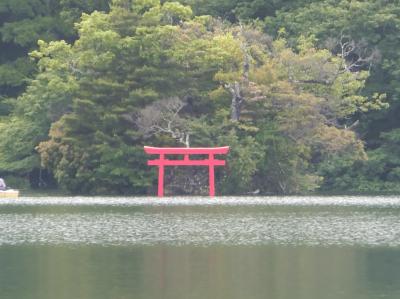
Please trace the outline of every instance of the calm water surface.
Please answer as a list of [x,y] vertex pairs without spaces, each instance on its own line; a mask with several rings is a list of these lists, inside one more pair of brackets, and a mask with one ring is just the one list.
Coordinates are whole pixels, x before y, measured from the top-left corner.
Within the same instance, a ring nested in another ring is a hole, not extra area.
[[335,197],[203,198],[64,198],[38,198],[0,199],[0,298],[64,299],[139,298],[191,299],[196,298],[232,298],[309,299],[334,298],[351,299],[400,298],[400,197]]

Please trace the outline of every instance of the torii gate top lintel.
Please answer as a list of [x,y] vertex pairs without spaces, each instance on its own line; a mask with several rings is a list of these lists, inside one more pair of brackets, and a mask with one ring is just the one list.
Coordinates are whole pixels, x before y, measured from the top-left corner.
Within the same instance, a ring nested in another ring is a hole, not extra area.
[[229,151],[229,146],[219,147],[205,148],[201,147],[197,148],[188,148],[184,147],[168,148],[156,147],[144,146],[144,149],[147,154],[227,154]]
[[[165,148],[144,146],[144,151],[148,154],[158,154],[160,159],[153,160],[149,160],[147,164],[150,166],[158,166],[159,170],[158,179],[158,196],[163,197],[164,173],[164,166],[209,166],[209,192],[210,196],[215,196],[214,171],[214,166],[222,166],[226,164],[225,160],[215,159],[214,155],[221,155],[229,153],[229,146],[208,148]],[[184,155],[184,160],[176,160],[166,159],[164,155]],[[208,155],[208,159],[194,160],[190,160],[190,155]]]

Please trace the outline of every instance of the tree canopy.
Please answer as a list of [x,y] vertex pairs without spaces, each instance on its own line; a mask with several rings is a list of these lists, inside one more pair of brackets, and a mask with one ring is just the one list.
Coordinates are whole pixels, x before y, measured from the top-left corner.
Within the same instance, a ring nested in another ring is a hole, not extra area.
[[[69,1],[60,1],[46,14],[64,20],[62,34],[49,36],[28,34],[33,40],[39,39],[36,50],[29,41],[31,51],[29,57],[36,73],[29,81],[22,93],[16,96],[0,124],[0,170],[10,175],[28,177],[38,186],[49,184],[52,177],[63,190],[79,194],[144,194],[153,192],[156,175],[145,164],[143,145],[174,146],[231,146],[227,167],[216,172],[219,190],[226,194],[248,194],[256,191],[265,194],[295,194],[319,191],[349,191],[353,192],[397,190],[397,164],[388,162],[396,155],[396,123],[371,128],[396,109],[396,72],[388,66],[389,61],[395,61],[398,54],[387,46],[398,41],[386,36],[387,30],[395,32],[395,11],[384,9],[383,2],[343,1],[338,5],[331,1],[301,1],[302,5],[289,1],[187,1],[175,2],[151,0],[114,0],[109,7],[100,2],[86,3],[82,7]],[[171,168],[167,175],[167,189],[182,193],[202,193],[207,177],[201,169]],[[22,43],[23,35],[8,37],[18,26],[4,24],[1,37],[9,42]],[[376,182],[375,187],[363,188],[370,181]],[[368,19],[368,30],[360,30]],[[341,16],[346,9],[350,15]],[[382,132],[383,128],[394,131]]]

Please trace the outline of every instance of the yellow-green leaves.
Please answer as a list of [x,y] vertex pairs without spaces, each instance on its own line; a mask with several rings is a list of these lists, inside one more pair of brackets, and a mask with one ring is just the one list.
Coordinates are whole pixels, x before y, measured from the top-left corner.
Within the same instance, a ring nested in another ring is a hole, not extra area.
[[192,17],[193,13],[190,7],[186,6],[183,5],[177,2],[167,2],[162,5],[161,10],[162,15],[166,22],[170,22],[172,24],[178,24],[179,22],[183,22],[188,20]]
[[[83,193],[97,193],[107,191],[125,193],[142,193],[149,187],[142,148],[145,143],[163,146],[179,146],[182,141],[193,146],[207,146],[230,145],[232,149],[229,159],[230,167],[217,174],[224,191],[240,194],[259,189],[263,192],[296,193],[313,191],[322,181],[316,170],[320,162],[345,153],[352,160],[364,158],[363,145],[351,128],[350,118],[355,114],[383,106],[384,96],[379,94],[369,97],[362,94],[369,72],[356,69],[349,71],[346,65],[350,61],[325,49],[317,48],[314,37],[298,36],[297,47],[291,48],[282,30],[275,41],[259,29],[259,24],[231,24],[209,16],[194,17],[191,8],[175,2],[114,0],[111,13],[95,12],[84,16],[77,26],[79,37],[74,43],[39,41],[39,49],[31,54],[38,64],[40,72],[16,105],[14,124],[20,129],[18,143],[30,130],[22,125],[25,121],[40,134],[34,145],[27,143],[22,148],[28,152],[38,148],[44,165],[52,171],[60,184],[72,192]],[[0,124],[6,132],[14,132],[5,124]],[[12,138],[2,145],[10,146]]]
[[134,0],[132,4],[132,9],[136,12],[140,14],[142,14],[149,10],[153,9],[151,8],[159,7],[160,5],[160,0]]

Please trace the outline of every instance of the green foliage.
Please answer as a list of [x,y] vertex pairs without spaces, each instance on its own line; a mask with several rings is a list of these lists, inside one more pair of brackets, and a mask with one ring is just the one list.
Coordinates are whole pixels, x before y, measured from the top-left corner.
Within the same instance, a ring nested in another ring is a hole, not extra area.
[[289,0],[181,0],[180,2],[190,5],[194,10],[197,15],[210,15],[223,18],[232,21],[242,20],[263,19],[267,16],[273,16],[275,12],[281,9],[284,10],[291,8],[291,9],[302,6],[306,3],[312,2],[312,0],[295,0],[297,1]]
[[372,194],[398,194],[400,190],[400,128],[381,135],[383,141],[383,145],[377,149],[368,152],[368,160],[358,160],[360,161],[349,160],[344,157],[335,157],[329,161],[325,161],[321,166],[320,173],[327,178],[322,187],[322,190],[330,192],[333,190],[337,192],[347,192]]
[[[281,27],[285,27],[287,36],[294,40],[300,33],[309,36],[314,36],[318,41],[320,46],[332,46],[332,41],[339,39],[341,35],[349,37],[355,41],[358,48],[355,54],[367,56],[374,54],[375,58],[372,62],[371,74],[364,91],[371,95],[375,92],[387,93],[391,109],[368,115],[363,118],[362,128],[367,134],[369,144],[379,142],[379,132],[390,130],[399,126],[399,122],[393,119],[388,120],[388,116],[398,113],[397,101],[399,93],[398,83],[399,77],[399,54],[397,50],[399,43],[398,39],[394,38],[398,34],[399,17],[398,2],[376,1],[315,1],[315,3],[294,10],[278,12],[276,17],[266,19],[266,29],[273,34]],[[332,50],[337,51],[337,47]]]
[[[51,53],[50,66],[56,66],[61,72],[55,77],[72,78],[70,86],[74,86],[72,82],[76,82],[78,88],[73,91],[72,100],[67,105],[72,110],[55,123],[50,133],[51,140],[40,144],[39,149],[44,165],[52,169],[61,186],[72,192],[79,193],[143,193],[149,186],[150,180],[143,179],[148,176],[145,171],[145,159],[140,139],[132,119],[140,107],[152,102],[161,94],[182,93],[182,86],[187,80],[182,75],[182,67],[169,58],[173,45],[171,39],[179,38],[175,33],[179,28],[161,17],[168,13],[170,17],[183,19],[189,16],[190,9],[174,3],[158,7],[159,4],[151,2],[142,3],[148,5],[142,15],[138,15],[135,8],[131,13],[132,17],[137,19],[130,36],[125,36],[118,30],[119,18],[124,17],[117,9],[109,14],[95,12],[91,15],[85,15],[78,27],[80,37],[73,47],[64,48],[70,52],[63,54],[63,58],[58,59],[53,53],[59,50],[60,45],[52,44],[33,55],[40,58],[39,65],[45,64],[47,74],[47,53]],[[60,68],[64,58],[75,60],[74,68]],[[157,6],[159,15],[149,14]],[[158,25],[154,23],[158,19]]]
[[257,143],[253,137],[249,136],[239,140],[239,138],[233,129],[226,135],[222,135],[219,139],[220,144],[229,144],[231,147],[231,151],[228,160],[228,167],[221,182],[222,186],[222,192],[226,194],[239,193],[243,193],[251,190],[258,185],[253,185],[253,178],[263,157],[263,152],[260,151],[260,144]]
[[[363,94],[378,100],[378,106],[381,101],[380,97],[386,96],[386,101],[390,104],[389,108],[358,115],[359,123],[357,128],[359,132],[365,139],[367,147],[371,149],[368,153],[370,157],[369,162],[362,162],[361,165],[373,165],[373,161],[385,163],[376,157],[391,159],[392,157],[385,149],[388,142],[382,133],[397,129],[400,125],[398,118],[399,106],[398,102],[400,89],[398,85],[399,77],[399,40],[395,38],[398,34],[400,12],[397,1],[314,1],[308,5],[294,9],[278,11],[276,16],[268,17],[265,21],[265,29],[273,35],[283,32],[292,45],[297,44],[296,39],[299,34],[314,38],[318,43],[319,47],[327,47],[335,53],[340,53],[340,49],[337,45],[341,37],[346,41],[353,40],[355,50],[353,55],[348,58],[349,63],[360,57],[371,59],[360,68],[368,70],[370,74],[365,86],[361,86]],[[354,169],[347,173],[343,169],[349,169],[344,167],[339,175],[332,172],[332,179],[338,180],[338,176],[343,176],[343,180],[351,180],[360,177],[359,183],[334,185],[326,184],[325,189],[331,186],[332,190],[347,190],[345,186],[351,186],[351,190],[357,191],[357,184],[361,185],[360,190],[368,189],[368,185],[372,188],[381,191],[394,189],[385,183],[387,178],[382,179],[382,175],[371,171],[367,176],[364,167]],[[345,92],[344,86],[337,86]],[[374,100],[369,105],[375,106]],[[382,154],[376,156],[377,151]],[[331,175],[326,173],[327,178]],[[357,101],[357,97],[352,99]],[[285,28],[284,32],[281,28]]]
[[0,145],[0,150],[2,154],[0,160],[0,171],[3,173],[11,173],[28,174],[33,169],[39,166],[40,161],[34,149],[40,140],[45,138],[47,136],[43,134],[43,130],[40,126],[40,124],[33,123],[17,117],[10,118],[7,124],[1,124],[0,136],[2,141]]
[[[0,115],[9,117],[1,120],[1,133],[2,137],[0,145],[1,155],[0,170],[5,173],[13,173],[25,178],[37,168],[40,167],[40,161],[35,148],[39,142],[47,138],[48,129],[52,121],[56,120],[69,109],[68,104],[74,84],[70,78],[53,76],[67,66],[64,59],[64,65],[50,65],[48,57],[42,59],[39,66],[40,70],[46,69],[47,73],[38,75],[35,79],[31,81],[37,69],[33,60],[28,57],[27,53],[36,48],[39,40],[47,41],[61,39],[72,41],[76,38],[74,23],[79,20],[82,12],[90,12],[96,9],[108,10],[108,0],[97,1],[65,0],[58,1],[24,0],[0,0]],[[66,53],[61,49],[65,43],[61,42],[48,45],[41,41],[42,55],[62,55]],[[29,82],[28,91],[16,100]],[[48,47],[47,52],[43,48]],[[51,48],[58,47],[58,50]]]
[[76,32],[74,29],[74,23],[78,21],[81,16],[82,12],[91,12],[96,9],[101,10],[108,10],[108,0],[93,1],[71,0],[52,0],[48,1],[34,0],[0,0],[0,96],[11,97],[15,97],[19,95],[25,86],[29,78],[31,78],[35,72],[34,66],[27,56],[28,52],[34,49],[37,45],[37,40],[43,40],[48,41],[61,39],[65,39],[70,41],[76,39]]
[[11,188],[19,190],[29,190],[31,186],[30,182],[29,177],[25,177],[10,175],[4,175],[3,178],[7,184],[7,186],[11,186]]
[[[219,190],[226,194],[247,194],[259,189],[262,194],[297,194],[315,191],[322,185],[324,190],[343,188],[353,190],[346,178],[357,164],[375,168],[375,175],[386,182],[397,182],[400,167],[396,164],[381,170],[372,162],[388,164],[386,158],[397,154],[393,147],[383,147],[371,152],[368,161],[361,141],[352,129],[355,117],[387,107],[384,89],[366,90],[370,74],[375,71],[362,65],[353,68],[351,57],[345,56],[334,47],[323,48],[321,38],[328,39],[330,33],[311,29],[298,32],[312,18],[301,13],[310,9],[319,13],[323,27],[322,16],[339,13],[341,9],[349,8],[344,0],[337,8],[332,4],[326,12],[316,3],[297,8],[292,1],[221,1],[220,11],[213,11],[217,2],[205,1],[194,4],[193,9],[177,2],[146,0],[137,1],[113,0],[110,12],[96,11],[82,16],[75,26],[77,37],[71,25],[81,12],[92,11],[99,3],[71,1],[48,2],[46,13],[39,14],[26,8],[17,12],[22,15],[4,24],[0,30],[4,42],[17,44],[24,49],[33,47],[30,39],[39,40],[37,49],[30,52],[39,72],[15,102],[0,108],[9,114],[0,121],[0,171],[25,176],[36,172],[41,166],[51,172],[62,189],[75,194],[143,194],[152,190],[155,174],[145,164],[143,145],[176,146],[189,143],[193,146],[214,146],[229,145],[228,167],[216,170]],[[194,16],[194,12],[210,9],[213,15],[233,14],[231,20],[273,16],[276,9],[293,8],[265,21],[280,33],[275,40],[259,30],[259,24],[231,24],[211,16]],[[9,73],[0,69],[0,77],[7,86],[27,77],[18,70]],[[279,30],[289,17],[293,11],[298,12],[300,21],[285,30]],[[397,144],[396,132],[381,135],[386,144]],[[240,102],[236,119],[232,118],[235,101]],[[173,168],[171,174],[182,178],[183,171]],[[197,174],[190,183],[202,183]],[[66,41],[49,41],[62,36]],[[368,2],[356,2],[362,9]],[[4,67],[11,68],[13,64],[8,61]],[[54,22],[58,16],[63,22]],[[27,72],[34,70],[25,65]],[[48,28],[45,35],[42,27]]]

